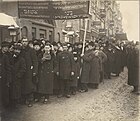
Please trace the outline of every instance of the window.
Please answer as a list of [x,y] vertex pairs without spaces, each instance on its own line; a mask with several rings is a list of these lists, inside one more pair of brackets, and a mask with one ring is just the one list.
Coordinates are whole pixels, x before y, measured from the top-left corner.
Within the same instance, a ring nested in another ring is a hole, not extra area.
[[36,28],[34,27],[32,27],[32,39],[36,39]]
[[42,29],[40,29],[40,38],[46,38],[46,30]]
[[51,31],[49,31],[49,41],[52,42],[53,40],[53,32]]

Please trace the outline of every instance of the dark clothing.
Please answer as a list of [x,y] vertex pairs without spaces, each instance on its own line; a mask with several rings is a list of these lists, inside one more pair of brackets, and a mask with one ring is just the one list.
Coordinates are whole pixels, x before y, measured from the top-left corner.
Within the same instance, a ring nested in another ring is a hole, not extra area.
[[1,66],[0,71],[1,69],[1,76],[0,74],[1,78],[1,92],[2,104],[3,106],[7,106],[9,103],[9,84],[11,81],[11,79],[10,74],[11,76],[10,71],[10,66],[8,56],[6,54],[0,53],[0,59],[1,63],[0,61]]
[[31,47],[26,47],[26,48],[22,50],[21,54],[22,56],[25,60],[26,66],[26,70],[25,75],[23,79],[22,86],[22,94],[24,95],[32,93],[34,90],[35,92],[36,85],[35,87],[35,83],[34,85],[32,78],[33,80],[33,73],[36,73],[37,75],[38,69],[38,62],[36,54],[34,49],[30,48]]
[[77,87],[79,76],[80,78],[80,65],[78,61],[75,61],[74,64],[74,76],[72,78],[71,82],[71,86],[76,87]]
[[113,55],[113,51],[112,50],[108,50],[108,48],[105,52],[107,56],[107,61],[105,63],[105,74],[107,78],[110,78],[112,70],[113,70],[113,64],[115,60],[113,59],[115,59]]
[[91,75],[89,75],[91,67],[90,64],[90,60],[88,58],[89,53],[90,55],[90,51],[86,51],[88,52],[85,52],[84,56],[82,57],[83,59],[82,69],[81,76],[81,83],[89,83],[89,76]]
[[123,72],[124,67],[126,66],[126,62],[127,56],[125,47],[120,47],[121,60],[121,68]]
[[114,50],[115,54],[114,52],[114,58],[113,69],[113,73],[117,75],[119,75],[122,69],[121,64],[121,52],[119,47],[117,45]]
[[128,84],[132,86],[137,86],[135,87],[139,86],[139,51],[134,49],[132,49],[130,53],[129,52],[127,60],[128,74]]
[[38,92],[42,94],[53,94],[53,86],[54,72],[54,60],[55,62],[53,55],[51,55],[51,59],[49,60],[42,61],[44,60],[42,60],[43,56],[43,53],[41,53],[40,56],[40,62],[38,63],[41,63],[39,68],[38,79],[39,79],[38,86]]
[[72,53],[65,51],[64,52],[60,52],[57,57],[57,72],[59,72],[59,75],[60,79],[66,79],[70,80],[71,78],[71,72],[74,72],[74,57]]
[[11,90],[12,98],[13,100],[17,100],[21,98],[21,83],[23,78],[26,71],[26,64],[24,58],[19,55],[18,57],[14,57],[13,61],[14,63],[13,64],[12,73],[12,77]]
[[59,94],[63,94],[65,93],[66,95],[69,94],[70,88],[70,80],[72,80],[72,77],[71,72],[74,72],[74,57],[72,53],[65,51],[61,52],[57,55],[57,61],[56,72],[59,72],[59,77],[58,75],[59,81],[58,79],[59,87]]

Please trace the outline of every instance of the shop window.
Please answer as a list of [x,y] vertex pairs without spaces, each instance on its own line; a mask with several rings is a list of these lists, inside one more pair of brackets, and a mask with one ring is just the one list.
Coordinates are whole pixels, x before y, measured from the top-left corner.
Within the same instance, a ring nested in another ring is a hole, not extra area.
[[40,29],[40,38],[46,38],[46,30],[42,29]]

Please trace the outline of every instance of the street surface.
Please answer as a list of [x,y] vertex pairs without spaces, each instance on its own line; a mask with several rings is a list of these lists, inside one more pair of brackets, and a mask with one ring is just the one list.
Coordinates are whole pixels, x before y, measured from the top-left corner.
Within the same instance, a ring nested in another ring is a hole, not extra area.
[[17,109],[8,111],[3,118],[2,121],[140,121],[140,117],[138,109],[140,109],[139,101],[140,97],[136,95],[131,93],[131,92],[133,88],[129,86],[126,84],[127,78],[127,69],[124,70],[126,71],[119,76],[121,77],[114,77],[113,76],[111,80],[105,80],[104,83],[100,83],[99,89],[95,90],[91,89],[86,93],[79,93],[78,91],[77,95],[73,96],[69,99],[65,98],[57,98],[56,96],[52,96],[50,99],[50,103],[48,104],[37,103],[31,108],[29,108],[25,106],[19,106]]

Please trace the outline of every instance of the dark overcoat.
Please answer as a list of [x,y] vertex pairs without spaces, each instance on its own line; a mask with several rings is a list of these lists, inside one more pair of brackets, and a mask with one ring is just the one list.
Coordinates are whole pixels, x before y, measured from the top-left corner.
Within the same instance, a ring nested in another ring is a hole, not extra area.
[[130,53],[129,52],[127,60],[128,74],[128,85],[135,86],[139,86],[139,51],[134,49],[132,49]]
[[108,48],[105,52],[107,56],[107,61],[105,63],[105,72],[110,73],[112,72],[113,68],[113,64],[115,60],[113,59],[115,59],[113,55],[113,51],[112,50],[108,50]]
[[40,65],[39,67],[38,80],[39,78],[38,87],[38,92],[42,94],[53,94],[53,86],[54,72],[54,58],[52,54],[51,59],[52,60],[47,60],[43,61],[42,58],[43,58],[43,54],[42,52],[39,56],[40,60],[39,65]]
[[29,94],[36,90],[36,88],[35,83],[34,85],[32,78],[33,80],[33,73],[36,73],[37,75],[38,69],[38,62],[35,50],[31,48],[28,46],[24,49],[23,49],[21,54],[24,59],[25,59],[26,66],[26,70],[24,78],[22,84],[22,94],[24,95]]
[[11,73],[10,75],[11,71],[8,57],[6,54],[0,53],[1,66],[0,71],[1,69],[1,91],[2,105],[6,106],[7,105],[9,104],[9,86],[8,85],[11,81],[11,76],[10,78]]
[[89,83],[95,84],[99,84],[100,82],[100,75],[101,65],[101,61],[99,57],[100,56],[97,56],[93,55],[93,57],[90,63],[91,68],[90,71]]
[[127,57],[126,48],[124,47],[122,48],[120,47],[121,60],[121,64],[122,70],[126,65],[126,61]]
[[76,87],[77,87],[78,83],[78,80],[80,76],[80,64],[78,60],[76,62],[75,60],[74,67],[74,76],[72,76],[71,86]]
[[117,74],[121,74],[120,73],[122,69],[121,62],[121,51],[119,47],[115,47],[114,52],[115,52],[114,55],[114,59],[115,57],[113,67],[113,73]]
[[89,75],[90,77],[89,73],[90,75],[90,70],[91,66],[90,65],[91,57],[89,57],[91,52],[90,51],[86,51],[88,52],[85,52],[84,56],[82,57],[83,61],[81,75],[81,83],[89,83]]
[[21,97],[21,84],[22,80],[24,77],[24,75],[26,71],[26,66],[25,59],[20,55],[17,57],[13,58],[13,62],[12,75],[12,81],[11,85],[12,91],[11,89],[12,93],[11,91],[12,95],[12,99],[20,99]]
[[61,52],[60,52],[57,57],[57,68],[56,69],[58,73],[59,71],[59,75],[60,79],[66,79],[70,80],[71,78],[71,72],[74,72],[74,57],[72,53],[65,51]]

